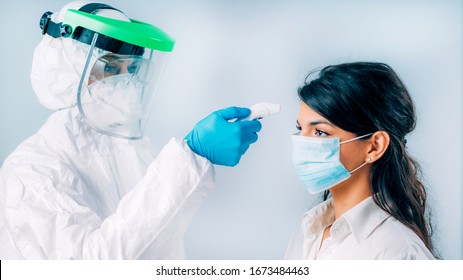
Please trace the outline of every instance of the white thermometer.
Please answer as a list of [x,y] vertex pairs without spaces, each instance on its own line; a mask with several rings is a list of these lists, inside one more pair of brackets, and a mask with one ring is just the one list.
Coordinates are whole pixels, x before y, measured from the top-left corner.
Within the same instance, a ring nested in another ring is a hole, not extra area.
[[254,105],[249,108],[251,111],[250,115],[244,118],[241,118],[236,121],[250,120],[261,119],[280,112],[281,107],[280,104],[266,103],[259,103]]

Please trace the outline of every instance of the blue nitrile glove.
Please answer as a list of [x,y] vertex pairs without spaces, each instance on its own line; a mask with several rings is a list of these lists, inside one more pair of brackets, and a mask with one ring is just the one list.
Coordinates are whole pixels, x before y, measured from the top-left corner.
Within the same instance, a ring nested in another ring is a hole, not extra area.
[[193,152],[208,159],[210,161],[215,164],[229,166],[234,166],[239,163],[241,157],[247,150],[252,143],[256,142],[258,138],[256,133],[261,130],[261,123],[256,120],[248,120],[232,122],[227,121],[237,118],[243,118],[249,115],[251,111],[247,108],[229,107],[214,112],[196,124],[192,131],[184,138]]

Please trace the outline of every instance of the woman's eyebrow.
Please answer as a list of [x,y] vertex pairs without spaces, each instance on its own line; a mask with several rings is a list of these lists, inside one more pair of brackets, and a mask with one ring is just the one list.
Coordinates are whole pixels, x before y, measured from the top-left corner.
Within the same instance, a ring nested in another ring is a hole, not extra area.
[[[331,126],[335,127],[334,126],[334,125],[327,121],[320,120],[318,121],[309,122],[308,125],[313,126],[320,124],[325,124]],[[300,127],[301,125],[299,121],[300,120],[296,120],[297,125]]]
[[334,125],[327,121],[321,120],[317,120],[319,121],[314,121],[309,123],[309,125],[315,126],[316,125],[320,124],[324,124],[332,126],[334,126]]

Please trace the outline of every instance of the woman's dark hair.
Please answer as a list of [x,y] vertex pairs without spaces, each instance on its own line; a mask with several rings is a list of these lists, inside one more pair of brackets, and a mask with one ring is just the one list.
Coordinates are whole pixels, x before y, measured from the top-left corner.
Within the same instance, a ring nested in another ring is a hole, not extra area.
[[[390,66],[382,63],[364,62],[358,62],[327,66],[321,70],[318,78],[312,80],[299,89],[298,93],[301,100],[311,108],[329,120],[335,125],[342,129],[353,133],[359,136],[378,131],[386,131],[390,137],[390,144],[386,151],[381,158],[372,164],[370,178],[370,185],[373,199],[378,206],[411,229],[418,235],[430,251],[433,252],[431,237],[432,228],[426,217],[426,191],[419,177],[421,170],[419,165],[409,154],[406,148],[405,136],[415,128],[416,122],[415,108],[411,98],[404,84]],[[325,192],[324,199],[328,198],[328,192]]]

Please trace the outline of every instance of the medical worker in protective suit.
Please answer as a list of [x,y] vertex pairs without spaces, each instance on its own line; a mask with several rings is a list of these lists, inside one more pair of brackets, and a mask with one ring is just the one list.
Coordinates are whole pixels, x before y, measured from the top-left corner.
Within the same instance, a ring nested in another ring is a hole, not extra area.
[[246,108],[231,107],[214,112],[198,123],[184,139],[171,139],[155,158],[148,140],[141,137],[164,56],[173,49],[174,42],[166,33],[152,25],[129,19],[120,11],[104,4],[81,2],[72,2],[56,13],[45,13],[39,22],[44,36],[35,50],[31,75],[32,85],[41,103],[48,108],[56,110],[37,133],[23,142],[4,162],[0,175],[0,259],[176,259],[184,257],[182,240],[185,229],[195,210],[206,197],[214,182],[213,164],[234,166],[252,143],[256,141],[261,125],[257,120],[236,122],[230,120],[247,116],[251,112]]

